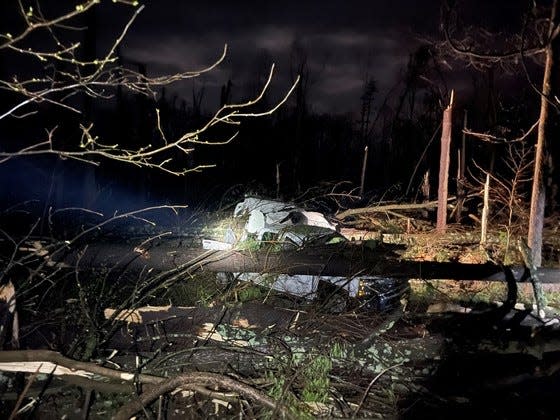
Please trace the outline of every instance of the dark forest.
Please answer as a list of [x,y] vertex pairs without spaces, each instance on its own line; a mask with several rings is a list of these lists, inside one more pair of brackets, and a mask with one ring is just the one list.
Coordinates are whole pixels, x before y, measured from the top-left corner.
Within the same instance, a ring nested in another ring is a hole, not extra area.
[[429,1],[423,8],[408,0],[397,5],[286,3],[284,9],[216,1],[196,8],[178,1],[11,1],[0,5],[0,393],[0,411],[8,418],[78,415],[82,418],[310,418],[321,417],[406,418],[483,416],[549,418],[557,415],[553,392],[559,384],[560,254],[559,230],[560,137],[560,20],[557,1]]

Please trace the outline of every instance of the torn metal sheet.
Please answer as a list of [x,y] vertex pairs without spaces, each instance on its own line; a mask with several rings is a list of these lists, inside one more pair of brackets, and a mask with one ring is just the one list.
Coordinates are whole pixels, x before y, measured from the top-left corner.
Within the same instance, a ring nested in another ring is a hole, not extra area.
[[[258,247],[271,243],[285,247],[303,247],[310,244],[326,244],[347,240],[337,232],[337,226],[332,223],[321,213],[302,209],[292,204],[279,201],[248,197],[236,205],[233,215],[234,218],[247,218],[238,242],[233,241],[238,237],[232,229],[228,228],[222,241],[212,240],[203,240],[204,249],[222,250],[235,248],[251,241],[252,245]],[[407,280],[369,276],[344,277],[340,276],[307,275],[303,274],[295,275],[247,272],[249,273],[232,273],[235,279],[311,300],[319,298],[327,283],[349,298],[366,298],[370,310],[385,310],[397,304],[402,294],[406,292],[408,285]],[[231,280],[231,274],[219,273],[225,282]]]
[[245,239],[250,235],[255,235],[255,238],[260,241],[267,234],[277,235],[286,234],[291,231],[293,226],[305,226],[317,228],[313,230],[309,230],[308,239],[318,232],[324,235],[328,232],[330,234],[336,233],[336,225],[327,220],[325,216],[319,212],[307,211],[292,204],[279,201],[267,200],[253,197],[249,197],[236,205],[233,216],[237,218],[249,216],[244,228],[245,233],[241,240]]
[[333,284],[348,292],[349,297],[357,297],[361,278],[351,278],[335,276],[297,275],[280,274],[276,275],[257,273],[234,273],[235,278],[242,281],[253,282],[251,283],[285,293],[296,295],[311,300],[316,299],[318,287],[320,281],[325,281]]

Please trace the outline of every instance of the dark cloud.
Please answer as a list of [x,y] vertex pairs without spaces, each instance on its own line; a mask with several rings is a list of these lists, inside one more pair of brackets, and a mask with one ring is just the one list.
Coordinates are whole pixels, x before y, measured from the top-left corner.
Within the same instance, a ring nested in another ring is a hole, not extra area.
[[[278,96],[287,89],[293,79],[292,47],[297,43],[305,54],[310,73],[309,104],[318,112],[347,112],[357,109],[365,77],[376,79],[380,98],[398,81],[409,56],[419,46],[421,37],[438,35],[441,0],[421,0],[366,1],[362,0],[331,1],[317,0],[249,1],[213,0],[202,2],[191,2],[183,0],[145,0],[145,5],[126,37],[121,50],[125,59],[146,63],[149,73],[154,75],[200,69],[214,62],[226,43],[229,47],[228,56],[220,67],[196,81],[196,86],[205,86],[207,108],[214,108],[218,101],[220,87],[231,79],[234,86],[234,98],[242,98],[255,89],[264,74],[263,63],[276,63],[277,68],[272,92]],[[466,23],[487,25],[492,30],[519,22],[529,0],[456,0],[460,14]],[[119,3],[103,2],[96,10],[98,26],[98,54],[105,52],[136,9]],[[68,10],[68,3],[55,0],[43,0],[44,9],[54,14]],[[193,80],[173,87],[179,95],[188,99],[191,95]]]
[[[273,90],[277,94],[288,87],[293,77],[292,47],[297,42],[305,55],[310,72],[309,104],[318,112],[348,112],[358,107],[360,94],[366,76],[377,80],[380,96],[397,82],[409,56],[419,44],[421,36],[438,34],[441,0],[347,1],[300,1],[288,0],[280,2],[246,1],[237,2],[225,1],[191,2],[176,0],[148,1],[127,38],[122,52],[128,57],[146,63],[150,73],[164,73],[198,69],[213,62],[227,42],[229,48],[228,57],[220,67],[196,82],[206,86],[208,107],[216,106],[219,95],[219,87],[231,79],[238,89],[237,95],[242,96],[241,87],[251,85],[262,76],[262,57],[266,56],[278,66]],[[492,16],[499,12],[495,4],[500,2],[471,1],[468,10],[471,15],[475,3]],[[176,87],[178,93],[186,97],[192,88],[192,83]],[[507,14],[519,13],[510,6],[502,11]],[[115,25],[113,18],[108,20],[112,30]]]

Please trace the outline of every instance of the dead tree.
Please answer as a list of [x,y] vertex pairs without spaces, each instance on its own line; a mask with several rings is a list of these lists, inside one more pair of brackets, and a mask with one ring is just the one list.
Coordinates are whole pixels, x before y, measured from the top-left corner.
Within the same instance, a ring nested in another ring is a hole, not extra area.
[[530,213],[528,239],[528,245],[532,252],[532,256],[533,264],[538,267],[542,262],[542,236],[544,219],[545,193],[543,178],[543,165],[546,135],[549,123],[549,111],[553,93],[552,86],[552,75],[554,71],[558,71],[559,67],[556,61],[559,57],[560,42],[558,38],[560,31],[560,24],[557,11],[558,1],[554,0],[551,8],[549,21],[545,39],[546,43],[544,49],[545,59],[543,80],[540,95],[540,110],[537,139],[535,150],[535,159],[530,207]]
[[[557,11],[558,1],[554,0],[551,5],[542,9],[536,1],[531,12],[524,17],[520,33],[505,37],[498,34],[493,34],[480,27],[476,28],[468,27],[461,32],[457,27],[455,10],[446,5],[442,25],[444,41],[436,44],[442,55],[467,62],[469,66],[485,71],[490,65],[511,73],[522,71],[526,73],[527,79],[531,81],[526,66],[526,60],[531,59],[543,66],[543,76],[541,88],[531,84],[539,97],[540,109],[538,120],[526,133],[523,138],[529,135],[538,126],[535,150],[535,158],[532,188],[530,217],[528,237],[528,244],[531,249],[534,265],[540,266],[541,260],[542,236],[545,200],[544,195],[543,171],[546,135],[548,130],[550,107],[558,105],[551,75],[558,71],[557,57],[559,45],[560,24]],[[489,135],[495,140],[495,136]]]
[[449,174],[450,146],[451,141],[452,121],[453,92],[452,90],[450,102],[446,109],[444,110],[443,115],[441,142],[440,164],[439,173],[438,198],[437,221],[436,230],[440,233],[444,233],[446,229],[447,215],[448,178]]

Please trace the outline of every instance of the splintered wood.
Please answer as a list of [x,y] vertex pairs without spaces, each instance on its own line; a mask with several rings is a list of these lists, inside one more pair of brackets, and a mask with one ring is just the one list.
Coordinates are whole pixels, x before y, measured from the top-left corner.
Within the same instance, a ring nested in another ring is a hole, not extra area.
[[441,142],[440,164],[439,175],[437,219],[436,230],[440,233],[444,233],[446,229],[447,217],[448,178],[450,154],[450,149],[452,126],[453,91],[452,91],[449,105],[444,111],[443,116]]

